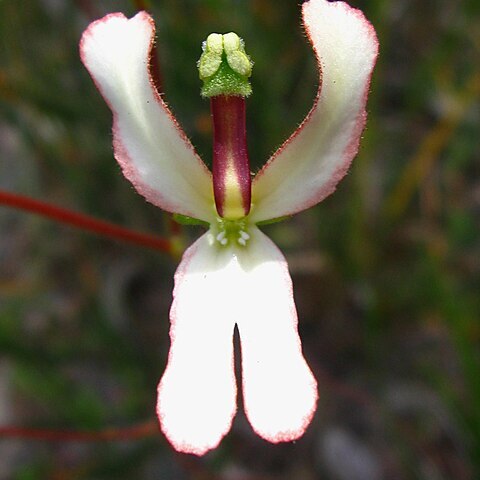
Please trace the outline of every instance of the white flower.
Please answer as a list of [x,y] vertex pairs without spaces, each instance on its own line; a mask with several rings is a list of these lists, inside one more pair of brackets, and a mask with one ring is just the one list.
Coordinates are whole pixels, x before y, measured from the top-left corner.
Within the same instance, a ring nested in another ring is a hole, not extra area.
[[[216,209],[211,174],[197,154],[154,87],[148,68],[154,37],[154,22],[146,12],[140,12],[130,20],[120,13],[111,14],[91,24],[83,34],[80,46],[82,60],[113,113],[113,142],[115,156],[125,175],[148,201],[167,211],[200,219],[210,224],[210,229],[186,251],[176,273],[171,312],[171,347],[166,370],[159,384],[157,410],[162,430],[177,450],[200,455],[215,447],[229,430],[236,411],[237,390],[234,369],[232,335],[237,324],[241,340],[243,395],[246,414],[255,432],[268,441],[277,442],[294,440],[303,434],[314,414],[317,400],[317,384],[302,354],[291,282],[286,262],[281,252],[255,225],[260,222],[297,213],[316,204],[332,193],[356,154],[366,117],[365,108],[370,79],[378,48],[375,32],[361,12],[342,2],[331,3],[326,0],[311,0],[303,4],[303,20],[307,34],[317,57],[320,87],[313,107],[303,123],[269,160],[253,180],[250,203],[243,218],[221,218]],[[221,47],[221,36],[213,38]]]

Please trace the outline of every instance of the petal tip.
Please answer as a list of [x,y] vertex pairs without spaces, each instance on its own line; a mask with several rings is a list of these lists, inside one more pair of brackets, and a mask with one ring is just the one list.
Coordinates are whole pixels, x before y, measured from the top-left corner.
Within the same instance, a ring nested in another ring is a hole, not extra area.
[[96,78],[96,74],[106,67],[103,64],[110,62],[113,55],[123,54],[126,47],[130,44],[132,39],[137,38],[137,32],[143,30],[152,43],[155,30],[155,25],[151,16],[146,12],[143,11],[138,13],[133,17],[129,19],[121,12],[116,12],[108,14],[101,18],[94,21],[89,24],[82,34],[79,44],[80,57],[82,62],[90,73],[100,91],[102,91]]
[[366,17],[362,10],[354,7],[343,1],[313,0],[309,0],[302,5],[302,10],[303,22],[309,38],[311,38],[309,25],[314,25],[314,15],[321,14],[320,10],[323,9],[327,10],[328,8],[330,14],[337,11],[339,15],[344,15],[344,19],[355,19],[358,23],[354,27],[359,27],[365,32],[367,37],[371,40],[371,45],[372,53],[377,54],[378,50],[379,44],[375,29],[371,23]]
[[[262,438],[274,444],[293,441],[298,439],[303,436],[312,421],[317,408],[318,396],[317,384],[313,376],[310,378],[309,390],[293,401],[293,396],[289,399],[287,395],[287,402],[282,404],[281,408],[269,408],[269,413],[265,412],[260,415],[257,413],[253,416],[250,408],[245,407],[247,415],[254,431]],[[294,404],[300,398],[299,405]]]
[[[188,402],[182,401],[182,392],[169,391],[168,381],[164,375],[159,385],[156,411],[161,430],[175,450],[182,453],[203,456],[209,451],[215,449],[230,429],[236,409],[218,418],[211,418],[220,409],[215,409],[215,412],[201,411],[196,408],[189,408]],[[171,383],[170,387],[174,389]]]

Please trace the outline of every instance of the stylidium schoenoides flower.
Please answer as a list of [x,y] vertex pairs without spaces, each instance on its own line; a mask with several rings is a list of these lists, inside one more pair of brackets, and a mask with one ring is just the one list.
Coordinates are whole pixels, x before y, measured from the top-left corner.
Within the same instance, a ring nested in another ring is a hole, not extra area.
[[114,154],[125,176],[148,201],[169,212],[197,219],[210,225],[208,231],[185,252],[176,273],[171,312],[171,346],[166,370],[159,384],[157,410],[162,431],[177,450],[200,455],[215,447],[229,430],[236,411],[237,388],[234,371],[233,332],[237,324],[241,341],[243,394],[246,415],[256,433],[270,442],[291,441],[301,436],[312,419],[317,404],[317,384],[302,354],[291,281],[285,259],[277,247],[256,226],[261,222],[295,214],[316,204],[332,193],[356,154],[366,118],[365,105],[378,45],[374,29],[360,11],[340,2],[309,0],[302,7],[304,27],[317,57],[319,88],[313,107],[302,124],[268,161],[252,181],[247,157],[245,124],[245,98],[251,92],[248,80],[253,67],[241,39],[234,33],[209,35],[198,65],[203,85],[202,95],[210,98],[214,130],[213,170],[212,174],[199,157],[156,90],[149,72],[149,61],[155,33],[153,19],[143,11],[130,20],[120,13],[111,14],[91,24],[83,34],[80,46],[82,60],[113,113],[113,138]]

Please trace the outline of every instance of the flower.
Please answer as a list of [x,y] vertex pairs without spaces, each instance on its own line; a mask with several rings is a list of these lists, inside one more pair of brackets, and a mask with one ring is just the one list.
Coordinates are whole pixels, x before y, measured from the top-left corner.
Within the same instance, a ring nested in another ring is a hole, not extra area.
[[[356,154],[366,118],[365,105],[378,46],[374,29],[360,11],[340,2],[309,0],[302,7],[305,30],[317,57],[320,86],[313,107],[302,124],[266,163],[250,184],[250,173],[240,137],[228,137],[233,127],[242,133],[243,98],[236,95],[212,97],[215,132],[221,138],[215,143],[213,176],[199,157],[153,85],[148,66],[154,38],[154,22],[146,12],[140,12],[130,20],[120,13],[111,14],[91,24],[84,33],[80,45],[81,58],[113,113],[113,143],[115,156],[127,178],[148,201],[167,211],[207,222],[210,229],[186,250],[176,273],[171,312],[171,346],[166,370],[159,384],[157,411],[162,431],[177,450],[200,455],[215,447],[229,430],[236,411],[237,388],[234,372],[233,331],[237,324],[241,343],[243,394],[246,415],[256,433],[270,442],[291,441],[302,435],[313,417],[317,401],[317,383],[302,354],[291,281],[286,261],[279,249],[256,227],[259,222],[294,214],[315,205],[332,193]],[[199,68],[208,81],[226,56],[229,66],[245,79],[250,74],[242,42],[233,34],[213,34],[208,38]],[[226,153],[222,151],[226,137],[230,138]],[[228,122],[236,117],[232,128]]]

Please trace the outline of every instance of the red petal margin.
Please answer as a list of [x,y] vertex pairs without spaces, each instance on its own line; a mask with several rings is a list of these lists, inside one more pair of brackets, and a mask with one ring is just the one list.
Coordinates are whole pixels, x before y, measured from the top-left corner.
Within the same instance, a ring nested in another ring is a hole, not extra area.
[[[164,210],[174,213],[179,212],[179,208],[162,195],[162,193],[156,190],[143,181],[139,172],[129,154],[127,149],[122,142],[120,132],[118,126],[118,114],[106,97],[95,77],[89,68],[84,49],[84,45],[87,39],[93,35],[93,31],[99,24],[106,23],[113,18],[129,19],[121,12],[116,12],[107,15],[91,23],[83,33],[80,41],[79,48],[80,55],[82,62],[87,70],[90,74],[96,87],[112,112],[113,118],[113,127],[112,125],[114,155],[121,168],[124,175],[133,185],[139,194],[145,197],[147,201]],[[150,68],[148,68],[148,75],[150,84],[154,98],[158,104],[168,116],[175,127],[179,135],[198,160],[210,177],[211,173],[196,152],[193,146],[185,133],[156,89],[154,80],[152,76]],[[151,62],[152,49],[155,42],[155,23],[151,16],[145,11],[140,11],[136,16],[146,23],[151,32],[151,36],[150,47],[146,55],[145,63],[150,66]],[[195,216],[194,212],[189,212],[191,216]]]
[[[343,153],[343,160],[333,173],[329,181],[323,185],[315,197],[306,201],[298,208],[291,212],[285,213],[282,215],[290,215],[307,209],[319,203],[335,191],[336,187],[339,182],[347,173],[354,157],[356,156],[358,152],[361,135],[365,127],[367,117],[367,113],[365,109],[371,82],[371,78],[376,60],[372,63],[372,69],[363,93],[363,107],[359,112],[356,119],[356,124],[349,143]],[[312,40],[312,36],[306,24],[304,23],[305,32],[315,52],[319,74],[319,85],[315,99],[312,108],[299,126],[291,135],[273,154],[254,178],[254,183],[259,178],[266,173],[279,154],[294,140],[308,123],[310,119],[316,111],[319,103],[322,87],[322,72],[320,58],[315,48]],[[330,3],[349,12],[360,20],[367,30],[372,42],[376,47],[377,53],[375,58],[377,58],[379,45],[375,30],[371,23],[367,20],[361,10],[351,7],[347,3],[339,1],[330,2]],[[309,2],[305,2],[302,6],[302,14],[305,15],[305,11]]]

